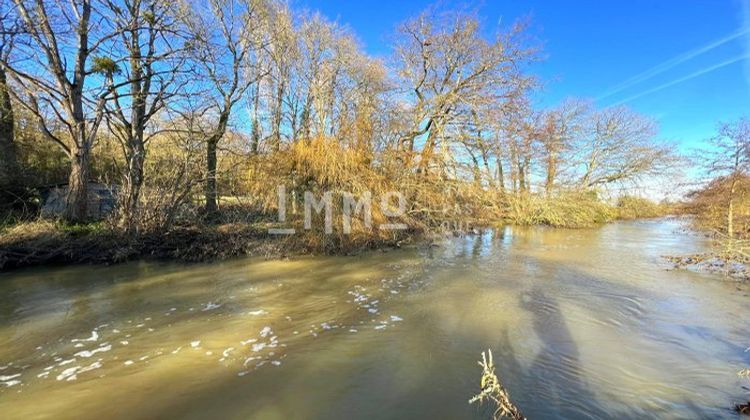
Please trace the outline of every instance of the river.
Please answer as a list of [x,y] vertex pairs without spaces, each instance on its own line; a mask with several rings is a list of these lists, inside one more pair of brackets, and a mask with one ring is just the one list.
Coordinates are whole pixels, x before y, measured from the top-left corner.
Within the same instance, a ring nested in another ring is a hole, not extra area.
[[673,270],[661,256],[697,252],[709,246],[702,237],[684,232],[678,220],[618,222],[588,231],[512,227],[449,241],[440,247],[379,251],[352,257],[306,257],[283,260],[244,259],[201,265],[141,262],[112,266],[89,266],[28,269],[0,274],[0,412],[3,419],[66,418],[85,419],[187,418],[288,419],[429,419],[490,418],[491,408],[466,403],[478,390],[480,352],[492,348],[500,377],[516,403],[529,418],[737,418],[730,406],[748,397],[736,372],[750,365],[750,287],[710,274]]

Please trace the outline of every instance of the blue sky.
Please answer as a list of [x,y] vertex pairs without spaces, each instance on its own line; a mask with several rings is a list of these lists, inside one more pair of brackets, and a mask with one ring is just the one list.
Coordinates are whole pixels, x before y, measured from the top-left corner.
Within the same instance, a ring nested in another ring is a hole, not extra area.
[[[491,34],[499,23],[506,24],[523,17],[531,17],[530,33],[543,47],[543,61],[533,66],[532,71],[545,82],[545,89],[538,96],[542,105],[552,105],[569,96],[595,99],[600,107],[623,103],[660,121],[662,138],[677,142],[685,152],[713,134],[717,120],[732,120],[742,115],[750,115],[750,0],[488,0],[476,5],[484,22],[487,33]],[[359,37],[370,54],[381,56],[390,53],[389,37],[397,23],[419,13],[433,1],[361,0],[296,0],[296,5],[319,11],[332,19],[349,26]],[[635,83],[624,83],[635,78]]]

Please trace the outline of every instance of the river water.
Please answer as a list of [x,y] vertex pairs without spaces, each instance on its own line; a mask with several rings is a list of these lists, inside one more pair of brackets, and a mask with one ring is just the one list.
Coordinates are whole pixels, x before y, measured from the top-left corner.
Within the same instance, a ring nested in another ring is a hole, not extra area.
[[478,236],[455,239],[439,247],[368,253],[354,257],[309,257],[278,261],[247,259],[200,265],[142,262],[115,266],[30,269],[0,274],[0,417],[5,419],[88,418],[387,419],[391,418],[432,419],[489,418],[493,409],[466,402],[478,389],[480,352],[492,348],[500,378],[528,418],[737,418],[729,407],[747,397],[737,372],[750,364],[750,287],[714,275],[670,270],[662,255],[698,252],[708,245],[701,237],[685,233],[677,220],[614,223],[592,231],[510,227]]

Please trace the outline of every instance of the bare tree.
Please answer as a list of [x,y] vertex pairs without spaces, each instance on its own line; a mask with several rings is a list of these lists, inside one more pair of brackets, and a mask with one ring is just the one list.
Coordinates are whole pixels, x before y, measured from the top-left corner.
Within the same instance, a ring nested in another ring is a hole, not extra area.
[[750,118],[744,117],[732,122],[720,123],[718,129],[718,134],[710,140],[711,148],[701,151],[700,158],[704,167],[711,177],[723,177],[719,185],[724,197],[726,212],[726,234],[732,239],[735,235],[734,223],[735,213],[735,203],[738,190],[738,184],[747,176],[750,169]]
[[656,140],[657,126],[652,120],[623,107],[605,109],[589,115],[587,132],[576,144],[577,159],[583,169],[577,183],[579,187],[584,189],[600,187],[615,183],[636,182],[647,176],[659,175],[669,168],[673,162],[673,152],[671,146]]
[[0,189],[14,188],[19,169],[14,138],[14,127],[15,121],[9,83],[6,70],[2,63],[7,62],[10,57],[14,39],[21,31],[20,25],[13,15],[12,7],[7,0],[0,0],[0,157]]
[[285,4],[274,4],[267,15],[268,39],[265,57],[269,71],[268,77],[264,78],[268,83],[269,92],[268,97],[271,128],[271,140],[273,150],[279,150],[282,142],[282,127],[284,119],[284,100],[289,93],[291,77],[294,63],[298,54],[296,39],[297,34],[293,22],[292,13]]
[[127,230],[137,229],[140,195],[144,180],[144,165],[148,142],[158,131],[149,128],[150,124],[180,91],[181,85],[179,78],[183,65],[181,40],[183,36],[179,23],[180,11],[175,3],[164,0],[129,0],[119,1],[105,0],[107,18],[112,24],[116,35],[109,44],[112,57],[97,57],[93,62],[107,78],[111,97],[105,104],[107,125],[122,146],[125,160],[124,180],[120,206],[121,226]]
[[571,162],[560,162],[569,155],[573,148],[575,139],[584,134],[585,122],[584,118],[590,109],[589,104],[578,100],[567,100],[560,105],[544,113],[541,118],[539,130],[539,139],[545,164],[545,173],[544,188],[547,195],[551,194],[556,184],[561,168],[561,164],[571,164]]
[[[195,9],[190,23],[195,39],[193,51],[197,62],[202,68],[202,75],[206,80],[207,87],[206,94],[209,104],[205,114],[215,118],[215,122],[206,132],[206,163],[205,210],[208,215],[218,211],[217,174],[217,147],[227,131],[233,109],[263,74],[259,71],[255,55],[258,49],[263,47],[261,39],[256,33],[268,8],[262,0],[209,0],[207,10]],[[257,129],[255,120],[253,129]]]
[[471,14],[459,13],[440,13],[430,9],[416,18],[408,21],[400,26],[396,50],[396,59],[404,90],[412,100],[411,129],[400,137],[401,148],[409,153],[414,152],[417,138],[424,143],[419,156],[419,170],[424,171],[428,167],[444,130],[470,115],[467,110],[475,109],[489,102],[502,102],[522,94],[531,83],[531,79],[521,74],[519,67],[532,56],[533,51],[522,47],[518,39],[523,29],[523,25],[516,25],[509,32],[499,34],[496,39],[489,41],[482,38],[478,19]]
[[107,90],[104,86],[90,87],[91,76],[96,70],[88,66],[107,35],[95,34],[97,26],[92,19],[92,0],[82,0],[65,4],[40,0],[14,0],[16,10],[28,33],[27,42],[20,44],[11,58],[3,57],[3,66],[19,87],[18,102],[34,115],[44,136],[61,148],[70,159],[69,189],[65,214],[66,220],[79,223],[87,218],[87,184],[90,176],[91,152],[98,129],[102,119]]

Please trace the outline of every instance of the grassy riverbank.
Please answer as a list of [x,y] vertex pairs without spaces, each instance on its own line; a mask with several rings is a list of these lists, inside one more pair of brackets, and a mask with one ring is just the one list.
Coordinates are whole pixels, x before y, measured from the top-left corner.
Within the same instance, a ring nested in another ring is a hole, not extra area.
[[[669,208],[635,198],[621,199],[617,205],[610,205],[589,194],[570,194],[555,200],[533,197],[508,201],[505,208],[506,216],[502,218],[476,218],[454,222],[450,221],[426,223],[417,219],[407,219],[413,223],[409,229],[393,231],[366,228],[355,223],[351,234],[344,234],[339,226],[335,226],[330,234],[324,233],[322,220],[316,220],[321,225],[305,231],[302,220],[294,219],[281,226],[270,213],[250,217],[231,217],[228,212],[210,222],[200,219],[176,225],[167,230],[150,230],[143,232],[126,232],[111,221],[76,224],[41,219],[9,222],[0,228],[0,270],[51,264],[113,264],[138,259],[151,259],[196,262],[220,260],[242,256],[263,256],[271,258],[306,254],[347,255],[369,250],[397,247],[410,243],[428,242],[447,236],[474,232],[476,228],[496,227],[504,224],[525,225],[543,225],[561,228],[589,228],[618,219],[628,219],[664,216]],[[294,228],[295,235],[269,235],[269,229]]]
[[308,232],[287,236],[270,235],[267,229],[279,226],[269,223],[236,223],[208,224],[175,227],[168,231],[136,234],[123,232],[105,223],[70,225],[62,222],[34,221],[7,226],[0,231],[0,270],[51,264],[113,264],[138,259],[148,259],[199,262],[221,260],[242,256],[263,256],[271,258],[305,254],[351,254],[373,249],[397,247],[421,237],[417,232],[409,231],[388,236],[380,235],[364,236],[322,235],[317,232]]

